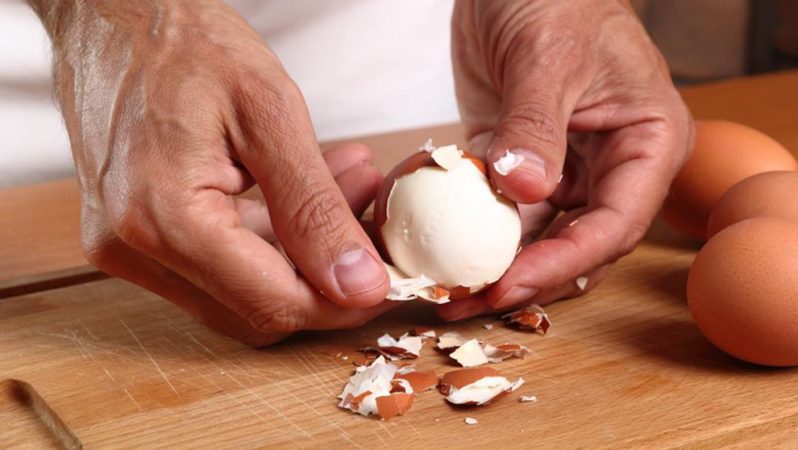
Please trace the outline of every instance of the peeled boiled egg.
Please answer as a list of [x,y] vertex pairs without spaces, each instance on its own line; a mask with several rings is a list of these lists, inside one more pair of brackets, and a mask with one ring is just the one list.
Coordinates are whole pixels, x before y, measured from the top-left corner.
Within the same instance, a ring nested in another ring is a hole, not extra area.
[[708,223],[707,233],[710,238],[723,229],[733,224],[747,219],[759,217],[776,217],[798,222],[798,172],[792,171],[776,171],[758,174],[743,180],[735,185],[723,195],[711,212]]
[[661,215],[666,222],[681,232],[700,239],[705,239],[707,223],[711,210],[725,192],[738,182],[748,177],[762,172],[798,169],[798,162],[793,155],[777,142],[768,136],[747,126],[727,121],[707,120],[696,122],[696,139],[692,155],[673,181],[669,194],[664,203]]
[[688,306],[699,328],[708,339],[722,350],[745,361],[770,366],[798,366],[798,257],[798,223],[775,218],[755,218],[733,224],[712,237],[699,252],[689,272],[687,284]]
[[445,290],[447,298],[456,299],[475,293],[499,279],[511,264],[519,248],[521,236],[521,223],[517,205],[497,193],[490,184],[482,161],[453,145],[420,151],[400,163],[389,173],[381,187],[375,203],[374,216],[383,251],[394,266],[405,275],[416,279],[427,280],[437,288]]

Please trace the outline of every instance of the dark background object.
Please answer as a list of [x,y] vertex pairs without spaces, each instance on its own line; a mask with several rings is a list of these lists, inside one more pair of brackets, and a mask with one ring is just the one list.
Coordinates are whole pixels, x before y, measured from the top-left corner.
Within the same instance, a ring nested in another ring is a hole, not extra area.
[[798,2],[791,0],[633,0],[632,4],[654,40],[669,63],[675,82],[685,84],[773,71],[798,66]]

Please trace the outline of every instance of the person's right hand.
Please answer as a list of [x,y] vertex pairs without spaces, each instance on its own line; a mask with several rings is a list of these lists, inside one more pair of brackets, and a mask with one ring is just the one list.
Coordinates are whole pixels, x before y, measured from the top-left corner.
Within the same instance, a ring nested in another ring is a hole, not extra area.
[[[371,155],[363,147],[342,147],[322,157],[302,96],[273,53],[239,15],[220,1],[157,1],[34,2],[54,40],[57,91],[66,121],[82,191],[83,246],[88,260],[109,274],[127,279],[167,298],[212,328],[255,346],[272,343],[298,330],[345,328],[359,325],[391,307],[382,303],[390,283],[378,254],[346,201],[359,216],[381,182],[378,170],[366,164]],[[255,183],[261,188],[266,203],[234,197]]]

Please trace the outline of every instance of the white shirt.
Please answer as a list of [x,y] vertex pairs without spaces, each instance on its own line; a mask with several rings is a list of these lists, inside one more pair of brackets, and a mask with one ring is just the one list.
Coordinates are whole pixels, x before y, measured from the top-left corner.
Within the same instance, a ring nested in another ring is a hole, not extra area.
[[[279,57],[304,94],[319,141],[457,121],[458,117],[454,94],[449,43],[452,0],[228,0],[229,4],[243,15]],[[21,0],[0,3],[0,186],[32,183],[73,174],[68,141],[60,116],[53,103],[50,84],[49,42],[37,18]]]

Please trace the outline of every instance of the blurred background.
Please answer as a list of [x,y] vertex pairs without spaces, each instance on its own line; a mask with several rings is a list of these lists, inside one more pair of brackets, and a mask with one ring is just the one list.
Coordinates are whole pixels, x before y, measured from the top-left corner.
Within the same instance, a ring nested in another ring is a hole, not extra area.
[[[229,0],[271,44],[305,94],[320,139],[335,139],[457,121],[448,51],[448,20],[452,0],[408,0],[398,4],[390,0],[327,0],[323,9],[316,0],[269,1],[257,0]],[[633,6],[669,64],[676,84],[684,85],[798,67],[798,0],[632,0]],[[23,0],[0,0],[0,188],[71,176],[73,172],[65,131],[50,94],[49,44],[40,24]],[[368,73],[345,72],[346,66],[371,68]]]
[[667,60],[675,80],[679,83],[693,83],[766,72],[798,66],[798,1],[792,0],[632,0],[633,5],[647,29]]

